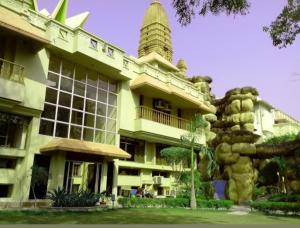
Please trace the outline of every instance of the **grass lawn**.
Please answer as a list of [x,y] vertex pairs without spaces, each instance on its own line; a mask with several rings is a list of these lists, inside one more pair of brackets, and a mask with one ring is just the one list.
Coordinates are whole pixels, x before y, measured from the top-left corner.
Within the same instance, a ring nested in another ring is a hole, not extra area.
[[220,211],[198,210],[192,211],[188,209],[117,209],[113,210],[96,212],[28,212],[0,211],[0,224],[62,224],[60,223],[69,224],[202,224],[200,223],[209,224],[300,224],[300,217],[268,216],[257,212],[244,215],[232,215],[228,214],[228,211]]

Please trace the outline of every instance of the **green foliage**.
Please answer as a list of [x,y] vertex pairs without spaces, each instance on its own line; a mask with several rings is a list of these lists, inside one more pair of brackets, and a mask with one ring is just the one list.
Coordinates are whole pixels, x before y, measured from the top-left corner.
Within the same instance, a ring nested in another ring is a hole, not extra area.
[[40,167],[36,165],[31,166],[32,172],[31,184],[33,188],[36,186],[42,185],[46,185],[47,183],[48,178],[48,174],[47,170],[43,167]]
[[[175,198],[123,198],[118,198],[118,203],[124,207],[136,207],[140,208],[140,207],[144,208],[149,207],[165,207],[170,208],[189,207],[190,203],[188,198],[180,198]],[[198,208],[213,208],[217,209],[221,208],[228,209],[233,205],[233,202],[229,200],[204,200],[201,198],[197,198],[197,202]]]
[[268,198],[268,201],[275,202],[296,202],[300,203],[300,194],[275,194],[277,195],[273,195]]
[[177,16],[179,17],[178,21],[183,25],[187,25],[192,22],[192,17],[196,14],[205,16],[209,12],[215,15],[225,12],[228,15],[232,14],[236,15],[237,14],[245,14],[250,6],[247,0],[173,0],[173,6],[177,12]]
[[285,134],[287,135],[277,136],[273,137],[268,139],[264,142],[261,144],[268,145],[275,145],[287,142],[296,140],[300,138],[300,135],[298,134]]
[[55,207],[88,207],[95,206],[98,201],[99,201],[100,195],[93,193],[89,191],[81,191],[77,193],[67,193],[64,189],[58,188],[57,190],[51,191],[48,193],[48,197],[52,202],[52,206]]
[[279,171],[282,175],[286,170],[286,163],[284,159],[282,157],[276,156],[277,157],[273,157],[271,160],[271,161],[276,163],[277,164],[279,168]]
[[270,213],[274,213],[279,210],[279,211],[283,211],[286,214],[290,212],[295,213],[299,213],[300,211],[300,203],[281,202],[274,202],[262,201],[260,202],[252,202],[250,205],[250,207],[263,212],[270,214]]
[[181,162],[190,162],[190,156],[191,150],[189,149],[178,147],[169,147],[164,149],[160,152],[162,157],[171,165],[180,163]]
[[215,190],[214,188],[214,184],[213,186],[212,182],[201,182],[200,191],[202,196],[206,199],[213,199],[214,197]]

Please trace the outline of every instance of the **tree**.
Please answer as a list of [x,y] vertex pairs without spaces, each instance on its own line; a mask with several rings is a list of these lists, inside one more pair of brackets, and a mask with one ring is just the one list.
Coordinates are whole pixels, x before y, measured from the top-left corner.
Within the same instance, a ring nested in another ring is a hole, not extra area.
[[47,184],[48,177],[48,173],[46,169],[44,167],[40,167],[36,165],[33,165],[31,169],[32,169],[31,185],[31,189],[34,197],[35,203],[34,202],[34,207],[36,207],[36,200],[37,200],[35,191],[35,187],[40,185],[44,185]]
[[213,166],[213,158],[212,151],[208,149],[205,145],[202,145],[200,140],[199,135],[203,135],[204,131],[208,124],[203,117],[199,114],[197,114],[194,120],[191,121],[188,128],[188,133],[181,136],[181,140],[183,147],[172,147],[163,149],[161,153],[163,157],[165,157],[169,162],[173,162],[174,165],[176,165],[176,162],[183,161],[190,161],[191,177],[191,183],[190,206],[192,210],[197,208],[196,200],[195,187],[195,160],[194,158],[195,150],[199,149],[200,153],[206,153],[210,160],[209,165],[209,171]]
[[[196,13],[203,16],[210,12],[214,15],[217,15],[221,13],[225,13],[227,15],[235,15],[239,14],[244,15],[249,12],[250,5],[249,0],[173,0],[172,4],[176,11],[177,17],[178,15],[178,20],[181,25],[185,26],[191,23],[193,17]],[[287,5],[283,9],[279,16],[273,21],[269,27],[267,25],[262,29],[269,34],[273,42],[273,45],[280,48],[285,47],[292,44],[297,36],[300,32],[300,0],[287,0]]]

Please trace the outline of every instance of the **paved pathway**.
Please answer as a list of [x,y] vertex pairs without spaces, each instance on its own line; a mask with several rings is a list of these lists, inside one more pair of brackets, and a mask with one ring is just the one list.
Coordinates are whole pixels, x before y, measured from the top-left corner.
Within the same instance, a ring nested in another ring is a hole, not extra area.
[[227,213],[229,214],[238,215],[247,215],[251,210],[251,208],[247,206],[238,205],[234,205],[230,210],[231,211]]

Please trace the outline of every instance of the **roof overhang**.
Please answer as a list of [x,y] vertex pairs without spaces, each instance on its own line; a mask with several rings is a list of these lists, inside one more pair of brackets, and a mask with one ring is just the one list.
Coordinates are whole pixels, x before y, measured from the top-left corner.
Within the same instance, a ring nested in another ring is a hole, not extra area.
[[177,105],[182,108],[201,109],[203,113],[216,113],[215,107],[206,105],[203,101],[186,93],[173,85],[162,82],[150,76],[146,75],[139,75],[136,79],[132,81],[130,86],[131,90],[135,90],[140,92],[142,94],[153,97],[154,93],[158,97],[169,100],[173,103]]
[[123,150],[114,145],[103,144],[85,141],[83,141],[72,139],[54,138],[56,139],[51,140],[48,144],[40,149],[40,152],[43,153],[50,154],[54,152],[60,151],[76,153],[84,154],[101,156],[119,159],[131,158],[131,155]]
[[42,31],[37,28],[33,26],[19,15],[9,10],[2,7],[0,7],[0,29],[3,29],[11,32],[17,35],[25,37],[35,41],[36,42],[40,45],[44,45],[51,44],[49,40],[45,38],[45,36]]

